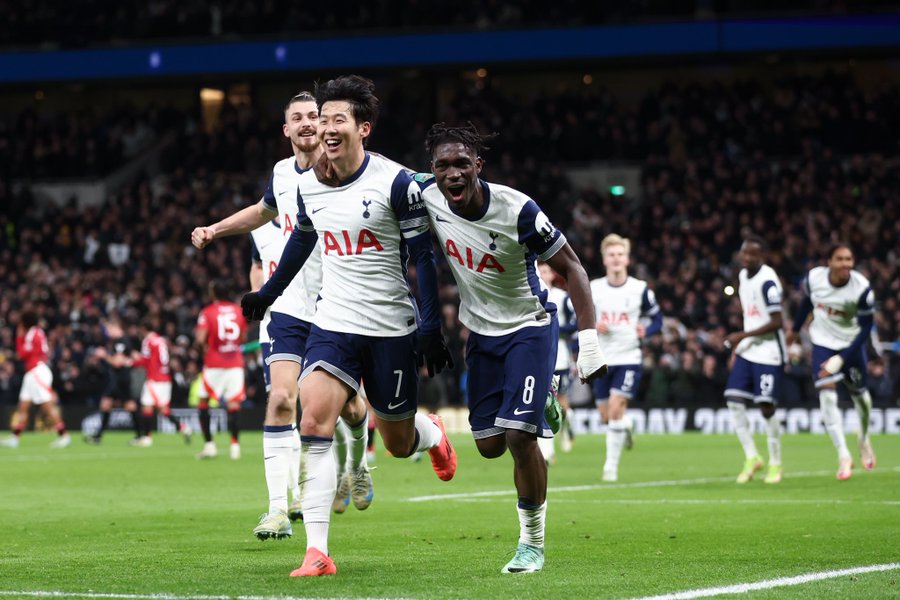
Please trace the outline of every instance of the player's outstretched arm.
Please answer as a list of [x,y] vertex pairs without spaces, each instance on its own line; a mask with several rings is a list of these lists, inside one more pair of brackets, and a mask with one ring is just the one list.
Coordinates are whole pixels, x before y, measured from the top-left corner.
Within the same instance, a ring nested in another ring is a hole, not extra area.
[[311,224],[303,227],[296,226],[287,242],[278,265],[267,282],[258,291],[245,294],[241,301],[242,312],[248,320],[261,320],[269,306],[280,296],[300,270],[316,246],[318,240],[318,236]]
[[208,226],[198,227],[193,230],[191,236],[191,242],[196,248],[201,249],[208,245],[215,239],[228,236],[248,233],[270,221],[277,216],[277,211],[269,206],[261,199],[258,203],[243,209],[216,223]]
[[437,273],[430,233],[423,233],[407,240],[411,257],[416,265],[416,269],[419,297],[420,320],[417,338],[417,358],[418,366],[427,368],[429,378],[440,372],[445,368],[452,369],[454,365],[451,354],[446,346],[441,330],[440,309],[437,280]]
[[547,264],[566,279],[567,287],[575,312],[578,328],[579,354],[576,366],[582,383],[591,381],[606,374],[608,369],[607,362],[599,345],[598,333],[595,328],[596,318],[588,277],[582,265],[569,244],[565,243],[560,250],[546,260]]

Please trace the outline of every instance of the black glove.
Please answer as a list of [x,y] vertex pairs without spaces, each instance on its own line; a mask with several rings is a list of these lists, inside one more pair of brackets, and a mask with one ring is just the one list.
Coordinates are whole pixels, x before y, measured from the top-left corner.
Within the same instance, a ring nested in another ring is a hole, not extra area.
[[417,336],[417,364],[419,367],[426,366],[429,377],[433,377],[435,373],[439,373],[445,368],[452,369],[454,365],[451,355],[445,344],[443,337],[439,331],[427,334],[419,333]]
[[268,308],[274,301],[260,295],[259,292],[251,292],[244,295],[241,300],[241,306],[243,315],[250,321],[255,321],[262,320]]

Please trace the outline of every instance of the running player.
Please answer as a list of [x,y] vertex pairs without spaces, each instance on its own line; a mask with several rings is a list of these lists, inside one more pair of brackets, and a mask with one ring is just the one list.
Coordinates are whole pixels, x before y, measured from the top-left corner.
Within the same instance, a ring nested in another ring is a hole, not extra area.
[[58,434],[58,438],[51,443],[52,448],[65,448],[71,444],[71,438],[57,408],[57,396],[53,389],[53,376],[49,366],[49,347],[47,337],[44,331],[38,324],[37,314],[31,310],[24,310],[21,315],[16,332],[16,347],[18,358],[24,362],[26,372],[23,378],[19,396],[16,424],[13,428],[13,436],[3,439],[0,445],[17,449],[23,431],[27,428],[31,405],[38,405]]
[[520,532],[516,554],[501,570],[505,573],[529,573],[543,568],[547,481],[547,468],[537,444],[537,437],[553,437],[545,415],[545,403],[556,363],[559,335],[556,305],[549,300],[547,288],[538,277],[536,259],[542,259],[565,279],[579,318],[581,352],[576,366],[581,380],[588,381],[604,374],[607,368],[599,344],[587,274],[561,232],[554,227],[535,202],[519,191],[480,179],[486,140],[474,126],[452,127],[437,123],[429,131],[425,147],[431,158],[433,175],[417,175],[430,221],[457,282],[460,298],[459,318],[470,330],[465,356],[468,370],[469,420],[478,450],[484,458],[499,458],[508,448],[513,458]]
[[[626,414],[627,405],[639,388],[642,371],[641,339],[656,333],[662,328],[662,316],[654,294],[645,281],[629,276],[627,270],[630,263],[630,240],[613,233],[606,236],[601,243],[601,250],[606,276],[591,281],[591,291],[597,318],[596,329],[603,337],[604,347],[610,358],[609,375],[594,381],[594,395],[602,418],[607,424],[606,455],[602,478],[606,482],[618,481],[618,470],[622,448],[630,449],[632,445],[631,435],[632,426]],[[651,322],[646,326],[640,320],[647,316]]]
[[[299,437],[296,431],[298,380],[311,324],[316,309],[315,302],[321,288],[321,252],[318,246],[287,289],[266,313],[260,332],[266,370],[268,397],[263,436],[264,465],[269,497],[269,510],[262,515],[253,533],[260,539],[289,537],[293,532],[290,521],[302,517],[299,495],[296,491],[297,476],[294,471],[299,469]],[[296,178],[311,169],[323,153],[317,136],[318,110],[314,96],[308,92],[300,92],[289,100],[284,111],[283,133],[290,141],[294,155],[277,162],[263,199],[211,226],[195,228],[191,242],[200,249],[219,237],[251,232],[259,240],[260,260],[259,270],[251,273],[251,288],[255,291],[267,281],[277,266],[297,215]],[[364,459],[367,440],[367,412],[363,400],[355,397],[342,408],[341,415],[350,426],[349,447],[352,499],[360,511],[368,507],[374,495],[371,477]],[[275,242],[272,220],[280,225],[280,238]],[[294,490],[290,507],[287,501],[287,488]]]
[[764,465],[756,448],[750,428],[745,402],[749,400],[758,405],[766,422],[769,456],[769,467],[764,481],[771,484],[780,483],[783,473],[781,458],[781,425],[775,413],[775,407],[781,387],[786,354],[782,331],[782,288],[778,276],[772,268],[764,263],[766,248],[765,242],[757,236],[748,236],[742,244],[739,255],[742,266],[739,276],[739,294],[743,315],[743,331],[730,333],[726,338],[726,347],[734,349],[731,371],[724,395],[733,419],[735,432],[744,450],[745,460],[743,469],[737,477],[737,483],[747,483]]
[[[336,420],[343,406],[355,395],[363,378],[386,448],[396,457],[406,457],[418,450],[430,450],[433,467],[441,479],[449,480],[455,472],[456,458],[439,418],[417,414],[416,348],[431,373],[442,370],[451,359],[441,336],[436,272],[426,213],[416,184],[402,167],[382,157],[367,153],[364,146],[376,120],[379,106],[372,81],[356,76],[343,76],[317,87],[316,98],[320,110],[318,135],[326,153],[313,170],[300,175],[295,190],[298,205],[297,224],[275,273],[259,292],[247,294],[241,302],[247,317],[258,320],[282,293],[321,240],[323,283],[307,345],[300,385],[302,458],[301,475],[307,548],[303,563],[291,576],[314,576],[336,574],[336,566],[328,554],[328,533],[332,504],[337,488],[335,454],[332,449]],[[421,304],[417,337],[417,314],[404,273],[407,255],[416,265]]]
[[844,480],[851,478],[853,462],[846,443],[841,416],[838,406],[837,382],[843,382],[849,392],[859,416],[860,428],[858,444],[862,465],[867,471],[875,468],[876,458],[868,435],[869,419],[872,403],[871,396],[866,386],[867,356],[865,345],[873,327],[875,303],[874,295],[867,278],[854,269],[854,255],[849,246],[839,242],[829,250],[827,266],[814,267],[806,277],[806,296],[794,320],[788,343],[795,342],[810,313],[814,316],[808,329],[813,348],[812,362],[816,388],[819,394],[822,419],[838,454],[839,464],[837,479]]
[[245,396],[244,379],[244,365],[241,345],[245,338],[247,325],[238,305],[226,299],[228,295],[226,285],[218,279],[209,284],[209,293],[213,303],[202,308],[194,334],[198,344],[205,348],[204,365],[199,393],[199,407],[200,421],[205,444],[198,458],[212,458],[217,456],[217,449],[212,438],[209,409],[210,399],[226,407],[229,432],[231,436],[230,457],[235,460],[240,459],[238,412]]

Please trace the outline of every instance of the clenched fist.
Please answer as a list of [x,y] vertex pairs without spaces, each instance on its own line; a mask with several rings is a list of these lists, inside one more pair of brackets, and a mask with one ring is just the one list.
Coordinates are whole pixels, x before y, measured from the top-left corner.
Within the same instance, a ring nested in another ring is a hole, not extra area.
[[215,233],[212,227],[196,227],[192,232],[191,237],[191,241],[194,246],[199,249],[203,249],[205,247],[215,239]]

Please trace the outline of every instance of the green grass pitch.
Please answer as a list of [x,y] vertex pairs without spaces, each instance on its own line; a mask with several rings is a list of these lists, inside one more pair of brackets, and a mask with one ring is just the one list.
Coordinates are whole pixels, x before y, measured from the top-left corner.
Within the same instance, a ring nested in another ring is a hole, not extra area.
[[[243,435],[243,459],[230,461],[221,435],[219,459],[196,461],[199,444],[188,447],[174,435],[156,435],[153,448],[129,448],[126,433],[109,434],[100,446],[86,446],[76,439],[70,449],[50,450],[50,434],[25,434],[20,449],[0,449],[0,597],[113,598],[307,597],[312,598],[633,598],[900,562],[900,436],[875,436],[872,440],[880,462],[872,473],[858,468],[848,482],[835,480],[836,456],[827,436],[799,435],[784,437],[785,480],[777,485],[732,483],[744,460],[736,437],[694,434],[637,437],[634,451],[624,453],[617,485],[599,482],[605,444],[601,436],[585,435],[551,467],[545,570],[531,575],[502,575],[499,570],[513,554],[518,534],[510,457],[489,461],[478,456],[468,435],[453,435],[460,459],[456,478],[447,484],[435,478],[426,455],[421,463],[390,458],[380,450],[373,475],[377,493],[370,509],[332,516],[330,548],[339,570],[336,577],[291,579],[287,574],[301,562],[306,544],[302,524],[296,523],[293,539],[259,542],[250,532],[268,505],[258,431]],[[900,598],[900,570],[896,565],[884,571],[840,576],[789,587],[773,587],[751,592],[753,598]]]

